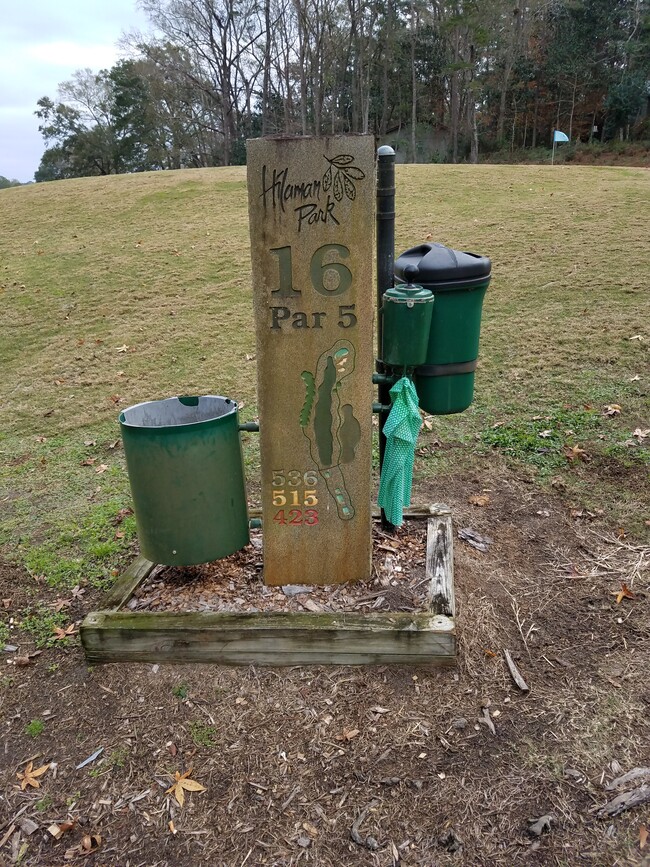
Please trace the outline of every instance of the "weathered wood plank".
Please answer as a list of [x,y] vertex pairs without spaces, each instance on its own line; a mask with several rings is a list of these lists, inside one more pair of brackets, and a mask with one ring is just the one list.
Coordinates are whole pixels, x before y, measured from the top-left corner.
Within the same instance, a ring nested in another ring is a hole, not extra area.
[[156,568],[156,564],[142,556],[138,556],[126,570],[118,579],[113,587],[109,592],[104,601],[105,608],[117,610],[127,602],[137,588],[151,573]]
[[87,659],[92,664],[118,661],[161,662],[203,662],[235,665],[251,663],[276,666],[300,664],[381,664],[398,663],[436,665],[451,665],[455,663],[456,647],[454,624],[452,618],[426,613],[357,614],[353,613],[311,614],[257,613],[143,613],[102,611],[89,614],[81,625],[80,633]]
[[426,575],[429,581],[429,605],[432,613],[446,616],[451,618],[455,617],[455,601],[453,575],[453,539],[451,515],[447,509],[447,514],[437,510],[430,515],[427,528]]

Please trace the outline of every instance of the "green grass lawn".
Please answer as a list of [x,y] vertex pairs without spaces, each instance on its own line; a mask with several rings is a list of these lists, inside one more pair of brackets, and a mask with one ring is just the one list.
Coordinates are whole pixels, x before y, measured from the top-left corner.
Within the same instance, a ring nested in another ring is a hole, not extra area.
[[[102,587],[109,583],[134,543],[134,528],[126,473],[117,420],[119,410],[135,402],[185,393],[217,393],[243,401],[242,421],[255,417],[255,347],[244,168],[231,168],[92,178],[0,190],[0,370],[0,492],[2,553],[54,584],[74,586],[82,576]],[[544,486],[560,479],[569,496],[586,507],[606,502],[613,522],[638,536],[647,531],[648,442],[633,432],[650,428],[648,405],[650,314],[647,268],[650,178],[646,169],[519,166],[402,166],[397,169],[397,252],[429,239],[491,256],[494,277],[486,298],[475,404],[465,414],[433,420],[433,430],[422,438],[458,443],[460,447],[418,458],[416,481],[435,485],[435,476],[472,469],[480,455],[496,452]],[[254,435],[245,435],[246,466],[253,500],[256,492],[258,461]]]

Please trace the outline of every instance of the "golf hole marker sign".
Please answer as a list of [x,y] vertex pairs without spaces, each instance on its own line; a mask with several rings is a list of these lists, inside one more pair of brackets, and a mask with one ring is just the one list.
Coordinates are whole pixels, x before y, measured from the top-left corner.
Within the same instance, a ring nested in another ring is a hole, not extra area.
[[369,578],[371,558],[371,459],[373,343],[373,239],[375,188],[375,154],[373,136],[335,136],[319,138],[265,138],[247,142],[247,170],[254,307],[256,327],[265,583],[270,585],[339,583]]

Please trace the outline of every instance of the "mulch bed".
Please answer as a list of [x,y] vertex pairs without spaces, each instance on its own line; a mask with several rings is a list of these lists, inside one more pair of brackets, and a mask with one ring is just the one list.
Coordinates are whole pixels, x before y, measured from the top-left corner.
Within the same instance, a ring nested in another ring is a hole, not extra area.
[[353,611],[358,612],[421,611],[427,608],[427,580],[425,576],[426,520],[408,520],[394,535],[388,536],[378,528],[374,528],[372,572],[367,581],[322,586],[310,585],[265,586],[263,579],[262,531],[252,531],[250,544],[234,555],[210,563],[186,567],[158,566],[136,590],[126,607],[134,611],[301,612]]

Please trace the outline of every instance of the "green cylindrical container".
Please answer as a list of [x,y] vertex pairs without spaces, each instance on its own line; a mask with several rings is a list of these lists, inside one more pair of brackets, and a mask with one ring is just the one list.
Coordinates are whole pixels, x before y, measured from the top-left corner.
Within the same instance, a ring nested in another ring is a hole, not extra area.
[[156,563],[168,565],[189,565],[207,562],[227,556],[245,546],[249,540],[246,494],[236,401],[211,395],[200,397],[177,397],[138,404],[122,411],[119,418],[134,506],[138,536],[142,555]]
[[465,410],[473,400],[475,370],[477,365],[483,300],[490,281],[491,265],[489,258],[470,253],[453,250],[441,244],[424,244],[407,251],[397,259],[395,271],[398,277],[407,279],[411,268],[417,268],[418,282],[433,292],[435,300],[426,359],[416,370],[414,380],[421,407],[427,412],[438,415],[456,413]]
[[423,364],[426,360],[433,308],[434,296],[430,290],[409,282],[387,290],[382,297],[382,306],[381,310],[383,318],[381,359],[385,364],[400,368],[415,367]]

